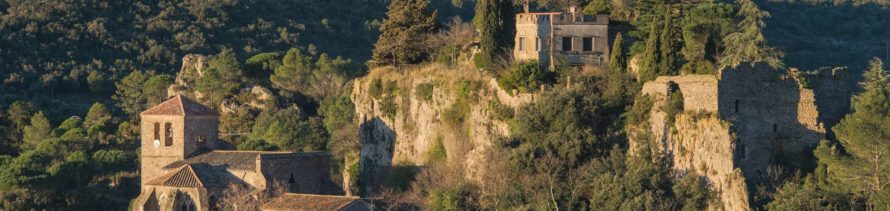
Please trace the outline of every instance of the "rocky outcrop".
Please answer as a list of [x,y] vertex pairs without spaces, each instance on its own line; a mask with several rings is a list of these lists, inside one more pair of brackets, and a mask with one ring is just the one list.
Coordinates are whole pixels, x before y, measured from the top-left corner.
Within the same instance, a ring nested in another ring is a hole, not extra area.
[[[447,162],[463,166],[471,180],[480,174],[481,165],[485,165],[483,155],[496,139],[509,135],[509,124],[495,117],[499,107],[509,109],[511,113],[520,106],[533,101],[533,95],[525,94],[512,95],[499,88],[494,78],[485,75],[475,70],[448,68],[439,64],[399,71],[391,68],[381,68],[373,70],[368,76],[354,80],[352,97],[356,110],[356,117],[360,121],[361,151],[361,164],[363,171],[374,177],[382,167],[397,165],[425,165],[428,161],[428,153],[436,141],[442,141],[447,155]],[[446,121],[448,115],[464,115],[461,122]],[[466,104],[465,114],[455,114],[460,111],[453,109],[460,104]],[[459,92],[470,94],[461,100]],[[368,193],[374,193],[372,186]],[[371,181],[379,181],[377,177]]]

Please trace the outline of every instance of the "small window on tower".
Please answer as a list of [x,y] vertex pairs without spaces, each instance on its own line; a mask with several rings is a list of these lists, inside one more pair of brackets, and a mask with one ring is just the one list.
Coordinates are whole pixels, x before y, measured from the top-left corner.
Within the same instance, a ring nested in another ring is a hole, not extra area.
[[520,51],[525,51],[525,47],[526,43],[525,37],[520,37],[518,41],[518,47]]
[[536,41],[535,48],[536,51],[540,51],[541,49],[541,41],[539,37],[536,37],[535,40]]
[[172,124],[170,123],[165,123],[165,146],[171,146],[173,143],[173,139]]

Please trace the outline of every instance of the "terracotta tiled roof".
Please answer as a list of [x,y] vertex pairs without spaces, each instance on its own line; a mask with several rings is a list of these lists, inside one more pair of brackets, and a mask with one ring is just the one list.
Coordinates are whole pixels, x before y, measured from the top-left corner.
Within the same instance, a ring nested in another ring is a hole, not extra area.
[[156,115],[195,116],[218,116],[219,114],[215,111],[209,108],[191,100],[181,95],[178,95],[142,112],[141,115]]
[[327,195],[300,194],[292,193],[286,193],[261,206],[262,210],[283,211],[332,211],[341,210],[354,203],[359,202],[364,202],[361,198],[354,197]]
[[286,151],[231,151],[215,150],[193,156],[184,160],[180,160],[163,167],[165,169],[173,169],[188,164],[205,163],[214,166],[222,166],[230,169],[252,171],[256,169],[256,163],[257,157],[261,155],[266,156],[328,156],[328,153],[297,153]]
[[218,167],[214,167],[207,164],[189,164],[153,180],[147,183],[149,185],[176,187],[227,187],[231,184],[239,184],[244,183],[223,169]]

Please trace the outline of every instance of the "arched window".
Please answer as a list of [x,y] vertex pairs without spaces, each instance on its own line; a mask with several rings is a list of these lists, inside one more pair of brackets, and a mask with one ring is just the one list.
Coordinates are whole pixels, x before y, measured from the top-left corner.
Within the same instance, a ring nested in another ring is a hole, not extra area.
[[173,143],[173,137],[172,124],[170,123],[165,123],[165,146],[171,146]]
[[197,211],[197,208],[194,202],[188,194],[183,194],[181,204],[180,202],[178,211]]
[[738,157],[741,159],[745,159],[746,157],[746,148],[744,144],[739,144],[738,147]]

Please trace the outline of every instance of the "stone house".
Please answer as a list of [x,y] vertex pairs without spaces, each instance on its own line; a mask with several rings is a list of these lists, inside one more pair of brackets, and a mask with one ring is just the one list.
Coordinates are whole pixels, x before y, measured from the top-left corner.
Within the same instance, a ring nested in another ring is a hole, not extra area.
[[141,148],[140,153],[141,193],[133,202],[133,210],[196,211],[211,210],[215,203],[224,191],[232,187],[241,186],[260,193],[275,184],[281,184],[287,192],[321,194],[332,192],[332,183],[329,179],[330,154],[322,152],[312,153],[244,151],[231,151],[231,145],[217,139],[218,133],[218,113],[183,96],[178,95],[141,113]]
[[569,12],[524,12],[516,15],[516,35],[513,53],[514,59],[518,61],[529,60],[537,60],[541,66],[553,68],[560,65],[573,66],[582,66],[586,65],[601,66],[608,64],[609,54],[609,15],[603,15],[592,16],[582,14],[573,7]]

